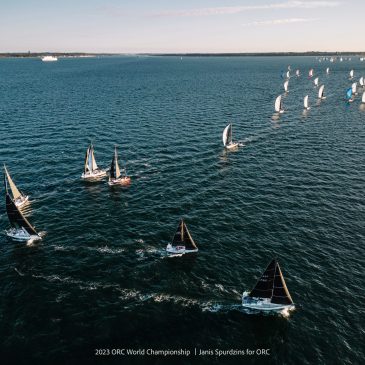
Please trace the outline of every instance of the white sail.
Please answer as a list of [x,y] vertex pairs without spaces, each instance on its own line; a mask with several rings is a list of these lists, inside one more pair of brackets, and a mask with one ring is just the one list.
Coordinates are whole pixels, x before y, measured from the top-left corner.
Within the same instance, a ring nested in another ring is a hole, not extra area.
[[232,124],[228,124],[225,129],[224,128],[222,139],[223,137],[223,145],[226,146],[229,144],[229,140],[231,136],[231,131],[230,133],[231,125]]
[[296,76],[299,77],[300,76],[300,72],[298,68],[296,71]]
[[4,164],[4,168],[6,176],[8,182],[13,196],[13,200],[15,200],[22,196],[20,192],[17,188],[15,184],[11,178],[5,165]]
[[121,174],[120,175],[120,170],[118,162],[118,159],[117,148],[115,148],[115,172],[116,178],[119,178]]
[[96,161],[94,155],[94,149],[92,145],[91,150],[92,162],[91,169],[92,167],[92,171],[93,171],[97,169],[98,167],[96,163]]
[[313,69],[310,69],[309,72],[309,77],[312,77],[313,75]]
[[359,84],[362,86],[364,86],[364,79],[362,76],[359,80]]
[[281,95],[280,95],[276,98],[275,103],[275,110],[276,112],[280,112],[281,106]]
[[290,71],[287,71],[286,76],[288,78],[290,78]]
[[320,85],[322,86],[319,88],[318,94],[318,98],[322,98],[324,90],[324,85]]
[[288,79],[286,82],[285,80],[283,87],[284,85],[284,89],[286,93],[288,90],[288,86],[289,82]]
[[353,79],[354,74],[354,70],[351,70],[349,74],[351,79],[352,77]]
[[327,67],[326,70],[326,74],[329,74],[329,67]]
[[355,94],[357,90],[357,82],[354,82],[351,87],[352,89],[353,94]]
[[304,98],[304,108],[308,108],[308,100],[309,96],[307,94]]
[[362,99],[362,103],[365,103],[365,92],[363,92]]
[[314,85],[317,86],[318,86],[319,79],[317,76],[314,80]]

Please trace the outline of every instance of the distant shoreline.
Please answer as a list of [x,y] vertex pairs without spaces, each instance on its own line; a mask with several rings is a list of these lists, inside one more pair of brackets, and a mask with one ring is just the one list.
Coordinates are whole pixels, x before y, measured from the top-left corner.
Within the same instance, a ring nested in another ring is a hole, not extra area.
[[365,51],[361,51],[357,52],[274,52],[252,53],[94,53],[72,52],[14,52],[0,53],[0,58],[36,58],[53,55],[59,57],[96,57],[135,56],[149,56],[172,57],[264,57],[287,56],[315,56],[320,57],[343,56],[365,56]]

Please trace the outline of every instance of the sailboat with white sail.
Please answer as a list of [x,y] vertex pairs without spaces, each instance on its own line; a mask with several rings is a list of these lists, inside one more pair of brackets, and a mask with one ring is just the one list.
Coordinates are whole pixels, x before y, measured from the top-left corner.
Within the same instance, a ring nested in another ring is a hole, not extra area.
[[322,86],[319,88],[318,94],[318,98],[321,99],[326,99],[326,96],[324,94],[324,85],[320,85]]
[[364,76],[360,77],[359,81],[359,85],[362,87],[364,87],[364,77],[362,77]]
[[352,93],[355,95],[357,95],[357,82],[353,82],[355,83],[352,83],[351,90],[352,88]]
[[181,219],[178,227],[172,240],[172,242],[167,245],[166,250],[168,254],[179,255],[198,252],[197,246],[192,238],[190,233],[183,219]]
[[257,311],[270,312],[280,312],[283,310],[291,310],[295,309],[295,306],[286,285],[284,278],[277,260],[273,259],[269,264],[253,289],[249,292],[244,292],[242,298],[242,306],[245,308]]
[[117,148],[115,145],[115,149],[109,172],[109,179],[108,183],[110,186],[121,185],[128,185],[132,182],[130,177],[126,175],[126,169],[122,170],[124,171],[124,175],[123,176],[119,167],[118,161],[118,157]]
[[308,102],[309,96],[310,95],[306,95],[304,98],[303,104],[304,102],[304,108],[305,110],[309,110],[310,109],[309,104],[309,100]]
[[319,78],[317,76],[314,80],[314,86],[317,87],[318,87],[319,82]]
[[9,185],[13,200],[15,205],[20,208],[21,207],[25,205],[29,200],[29,196],[24,194],[17,188],[8,171],[4,163],[4,176],[5,182]]
[[11,227],[5,231],[6,235],[11,239],[15,241],[21,241],[25,242],[39,240],[42,238],[21,212],[18,206],[16,205],[9,192],[6,177],[4,180],[5,185],[6,199],[6,210]]
[[308,74],[309,78],[313,77],[314,72],[313,68],[311,69],[310,69]]
[[297,77],[300,77],[300,71],[301,70],[297,69],[295,74],[296,74]]
[[84,167],[84,171],[81,176],[82,179],[91,181],[93,180],[97,180],[106,176],[107,174],[107,170],[99,168],[96,162],[94,154],[94,148],[92,144],[91,143],[87,150],[85,158]]
[[289,80],[286,80],[283,85],[284,89],[285,92],[288,93],[288,88]]
[[330,71],[329,67],[327,67],[326,70],[326,74],[328,75]]
[[361,98],[362,103],[365,103],[365,90],[362,95],[362,100]]
[[274,106],[275,110],[275,112],[280,113],[280,114],[285,112],[284,111],[284,110],[282,106],[282,96],[280,95],[276,98]]
[[354,70],[352,69],[349,74],[349,79],[352,79],[354,76]]
[[232,125],[230,122],[225,128],[223,132],[222,138],[223,140],[223,144],[226,149],[232,149],[238,147],[238,142],[233,142],[232,139]]

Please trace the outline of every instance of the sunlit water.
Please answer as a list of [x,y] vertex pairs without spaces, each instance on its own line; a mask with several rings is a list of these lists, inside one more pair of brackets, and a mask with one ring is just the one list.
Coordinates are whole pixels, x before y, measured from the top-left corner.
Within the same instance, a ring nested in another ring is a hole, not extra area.
[[[30,220],[45,236],[42,242],[29,245],[15,244],[0,236],[0,342],[2,358],[28,364],[29,358],[38,364],[120,362],[121,358],[95,359],[94,349],[107,347],[200,348],[271,348],[271,357],[253,359],[258,363],[295,364],[356,364],[364,360],[364,266],[365,110],[358,97],[350,106],[345,101],[349,69],[354,68],[356,79],[365,74],[365,62],[320,63],[314,58],[241,58],[117,57],[84,59],[61,59],[53,64],[34,59],[5,59],[0,61],[0,154],[20,188],[31,196]],[[273,256],[277,255],[297,310],[278,316],[259,316],[246,313],[240,308],[241,292],[250,289]],[[85,151],[90,140],[94,143],[97,163],[104,168],[110,164],[115,143],[133,181],[129,188],[110,188],[105,182],[86,184],[80,181]],[[166,258],[164,250],[183,215],[200,250],[196,257]],[[290,65],[301,70],[303,76],[290,78],[288,94],[283,96],[285,113],[273,120],[274,100],[283,90],[281,74]],[[234,138],[243,144],[236,152],[227,153],[223,150],[221,133],[228,122],[232,122]],[[311,66],[325,87],[326,100],[317,103],[317,90],[307,75]],[[205,364],[224,363],[228,358],[201,357],[195,360]],[[3,203],[1,207],[1,229],[9,226]],[[303,97],[309,93],[310,110],[303,114]],[[324,74],[327,66],[331,68],[330,75]],[[134,364],[146,361],[136,358]]]

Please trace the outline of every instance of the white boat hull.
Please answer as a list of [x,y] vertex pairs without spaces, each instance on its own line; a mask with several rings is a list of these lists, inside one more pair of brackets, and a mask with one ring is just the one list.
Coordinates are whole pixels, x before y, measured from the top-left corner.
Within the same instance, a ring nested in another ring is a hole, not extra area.
[[90,172],[84,173],[81,175],[81,179],[88,181],[98,180],[102,178],[107,176],[107,170],[96,170],[98,171],[93,171],[91,174]]
[[24,229],[20,229],[12,228],[10,229],[5,231],[7,236],[8,237],[14,241],[21,242],[26,242],[30,241],[41,240],[42,238],[38,235],[31,235]]
[[185,246],[177,246],[173,247],[173,246],[169,244],[166,249],[166,251],[168,254],[175,255],[181,255],[189,253],[194,253],[198,252],[198,249],[191,250],[187,250],[186,251]]
[[263,312],[280,312],[284,310],[294,310],[295,308],[294,304],[284,305],[286,304],[279,304],[271,303],[271,299],[269,298],[252,298],[250,297],[248,292],[244,292],[242,298],[242,305],[244,308],[256,311]]
[[110,179],[108,182],[109,186],[123,186],[130,185],[131,183],[131,178],[129,177],[121,177],[123,178],[114,179]]
[[233,149],[238,147],[238,143],[231,143],[225,146],[225,148],[229,150]]

